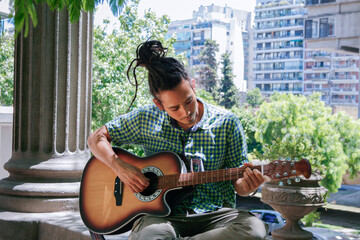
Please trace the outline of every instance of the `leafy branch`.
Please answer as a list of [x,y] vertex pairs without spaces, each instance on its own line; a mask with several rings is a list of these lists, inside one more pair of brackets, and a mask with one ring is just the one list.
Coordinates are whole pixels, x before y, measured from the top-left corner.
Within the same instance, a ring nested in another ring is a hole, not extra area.
[[[33,27],[36,27],[38,23],[37,17],[36,6],[45,2],[46,2],[52,11],[58,10],[59,11],[63,10],[66,6],[69,12],[70,22],[73,23],[78,21],[80,17],[81,11],[93,12],[95,8],[98,4],[103,4],[104,0],[15,0],[14,8],[15,10],[15,30],[16,36],[22,31],[25,24],[25,29],[24,34],[26,38],[29,31],[30,24],[32,23]],[[108,3],[112,12],[116,16],[118,16],[128,0],[107,0],[107,4]]]

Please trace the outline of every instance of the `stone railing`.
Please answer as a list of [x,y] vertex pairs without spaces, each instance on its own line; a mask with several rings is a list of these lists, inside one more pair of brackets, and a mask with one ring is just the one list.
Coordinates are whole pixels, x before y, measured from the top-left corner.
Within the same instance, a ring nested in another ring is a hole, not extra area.
[[10,159],[12,151],[12,133],[13,111],[13,107],[0,107],[0,166],[0,179],[4,178],[9,176],[8,172],[3,168],[3,165]]

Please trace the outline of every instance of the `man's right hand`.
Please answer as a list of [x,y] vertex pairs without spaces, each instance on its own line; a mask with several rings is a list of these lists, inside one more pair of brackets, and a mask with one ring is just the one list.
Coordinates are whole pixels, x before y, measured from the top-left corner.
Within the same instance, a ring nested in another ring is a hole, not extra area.
[[111,165],[115,167],[114,171],[121,180],[124,183],[135,193],[141,192],[145,190],[149,185],[150,184],[150,180],[144,176],[144,175],[140,170],[140,169],[134,166],[123,161],[115,154],[114,155],[113,159],[114,163]]
[[113,150],[111,144],[111,138],[107,129],[106,126],[102,126],[90,135],[87,142],[89,147],[91,151],[95,157],[103,162],[112,169],[119,178],[127,185],[128,185],[133,192],[141,192],[145,190],[149,185],[149,179],[147,179],[139,169],[119,159]]

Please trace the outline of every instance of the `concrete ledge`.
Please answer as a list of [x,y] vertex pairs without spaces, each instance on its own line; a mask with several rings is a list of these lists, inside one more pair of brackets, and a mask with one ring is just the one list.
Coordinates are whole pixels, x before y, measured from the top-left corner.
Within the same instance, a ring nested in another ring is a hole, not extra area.
[[[81,219],[79,212],[71,211],[67,211],[52,213],[20,213],[16,212],[0,211],[0,240],[78,240],[91,240],[90,234]],[[118,240],[124,240],[128,238],[128,232],[120,235],[106,236],[107,240],[117,239]]]
[[91,238],[87,229],[83,224],[78,212],[73,212],[69,211],[65,212],[47,213],[28,213],[8,212],[2,211],[0,214],[0,240],[10,239],[11,240],[46,240],[50,239],[54,240],[67,239],[90,240]]

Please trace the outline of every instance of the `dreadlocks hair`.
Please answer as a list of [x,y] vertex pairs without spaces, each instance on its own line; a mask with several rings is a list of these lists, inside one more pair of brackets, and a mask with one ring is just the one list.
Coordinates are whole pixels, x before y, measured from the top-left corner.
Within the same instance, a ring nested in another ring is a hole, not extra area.
[[[147,40],[146,42],[139,44],[136,50],[136,57],[131,63],[127,71],[127,76],[128,80],[135,88],[135,94],[129,107],[128,110],[129,111],[135,100],[137,96],[138,88],[140,84],[137,79],[136,72],[137,67],[145,67],[148,72],[148,81],[150,92],[154,98],[157,98],[157,92],[165,90],[171,90],[175,88],[182,80],[189,80],[189,76],[185,69],[183,64],[174,58],[170,57],[166,57],[167,49],[163,47],[160,41],[156,40]],[[131,82],[129,74],[132,71],[135,83]]]

